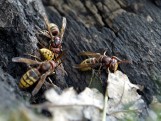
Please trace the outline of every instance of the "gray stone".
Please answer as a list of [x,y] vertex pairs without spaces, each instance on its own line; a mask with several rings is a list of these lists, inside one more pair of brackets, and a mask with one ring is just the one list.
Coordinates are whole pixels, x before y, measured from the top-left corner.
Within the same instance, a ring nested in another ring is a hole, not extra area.
[[[84,51],[91,51],[95,52],[101,48],[106,51],[109,56],[115,55],[122,59],[126,59],[133,62],[130,64],[124,64],[120,65],[119,70],[123,71],[130,79],[133,82],[144,86],[143,92],[141,92],[147,101],[150,102],[152,95],[160,94],[160,89],[158,85],[161,83],[161,66],[160,62],[161,58],[161,25],[161,10],[153,1],[147,0],[124,0],[104,1],[90,0],[86,1],[82,0],[72,1],[58,0],[60,1],[50,0],[47,1],[43,0],[48,17],[50,21],[56,23],[60,28],[63,15],[67,18],[67,26],[63,40],[63,49],[68,51],[63,60],[64,67],[68,74],[69,75],[64,77],[67,82],[68,86],[73,86],[80,91],[84,89],[87,85],[86,80],[89,79],[90,72],[81,72],[73,68],[72,66],[79,63],[86,58],[77,56],[78,53]],[[44,7],[40,1],[28,0],[2,0],[0,3],[0,46],[1,44],[0,53],[0,59],[2,70],[0,75],[0,79],[5,72],[7,75],[4,80],[9,80],[16,82],[12,84],[5,84],[3,80],[0,80],[2,93],[10,89],[10,85],[14,91],[20,78],[26,71],[26,67],[25,64],[16,64],[10,61],[12,57],[23,56],[27,53],[32,54],[37,54],[38,47],[37,46],[39,37],[37,39],[36,33],[40,30],[45,28],[43,17],[45,13]],[[18,99],[13,97],[22,95],[13,91],[12,93],[6,93],[7,96],[4,99],[11,96],[11,100],[16,100]],[[16,80],[9,76],[12,75]],[[1,98],[2,102],[3,98]]]

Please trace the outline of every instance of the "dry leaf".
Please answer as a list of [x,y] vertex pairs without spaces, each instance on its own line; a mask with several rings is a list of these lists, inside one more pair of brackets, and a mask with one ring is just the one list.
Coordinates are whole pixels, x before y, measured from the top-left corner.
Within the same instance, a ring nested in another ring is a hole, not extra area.
[[[76,92],[73,88],[69,88],[65,90],[60,94],[58,94],[54,89],[48,90],[45,94],[46,99],[50,102],[42,104],[41,104],[43,108],[45,108],[49,110],[53,116],[52,121],[68,121],[72,120],[77,121],[87,120],[94,121],[101,121],[102,119],[102,113],[104,105],[104,101],[103,96],[98,90],[94,89],[87,88],[82,92],[78,95]],[[108,92],[108,96],[109,98],[106,104],[107,104],[107,114],[106,121],[110,121],[125,120],[135,120],[133,119],[140,120],[144,118],[145,117],[141,117],[141,114],[145,116],[146,112],[146,105],[142,98],[141,97],[137,92],[136,90],[140,87],[131,83],[126,75],[119,71],[118,71],[114,73],[109,73],[107,90]]]
[[[107,90],[108,88],[108,93],[109,99],[107,103],[107,112],[109,115],[114,117],[118,119],[124,119],[127,114],[133,113],[140,114],[144,113],[146,109],[146,105],[144,101],[141,97],[137,92],[137,89],[139,89],[139,86],[131,83],[126,75],[119,71],[114,72],[116,73],[109,73],[108,78],[108,85]],[[111,118],[110,116],[109,118]],[[137,118],[136,116],[135,118]]]
[[66,90],[60,95],[58,94],[57,93],[54,89],[47,91],[45,95],[47,100],[51,102],[51,104],[52,105],[48,106],[49,111],[53,114],[53,121],[61,121],[76,120],[80,121],[86,119],[93,121],[97,121],[101,120],[101,115],[100,111],[103,109],[103,95],[95,89],[86,88],[84,91],[79,94],[77,94],[73,88],[70,88]]

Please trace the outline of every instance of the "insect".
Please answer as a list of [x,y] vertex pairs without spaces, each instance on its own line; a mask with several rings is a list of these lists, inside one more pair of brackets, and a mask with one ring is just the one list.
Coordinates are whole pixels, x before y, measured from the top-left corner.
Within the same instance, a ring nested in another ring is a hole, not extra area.
[[54,55],[55,55],[53,52],[46,48],[43,48],[39,50],[40,52],[40,53],[45,60],[53,60],[54,59]]
[[49,46],[49,50],[47,51],[52,51],[53,53],[58,54],[61,52],[62,52],[62,39],[65,31],[66,25],[66,19],[64,16],[63,18],[61,31],[59,33],[59,29],[57,25],[53,23],[49,23],[47,17],[44,17],[45,22],[47,27],[47,32],[46,30],[44,31],[40,31],[43,35],[49,38],[50,38]]
[[19,87],[22,89],[26,89],[30,87],[35,84],[36,84],[35,88],[33,89],[32,94],[33,96],[38,93],[38,92],[44,83],[47,76],[52,75],[55,70],[58,65],[56,62],[57,62],[57,61],[62,55],[60,55],[57,59],[57,60],[53,61],[54,60],[45,61],[41,62],[25,58],[21,57],[16,57],[12,58],[13,63],[14,62],[18,62],[25,63],[31,65],[37,65],[37,67],[33,68],[32,68],[25,73],[21,78],[19,83]]
[[105,56],[106,52],[105,51],[103,55],[102,55],[99,53],[90,52],[86,51],[88,52],[83,52],[78,55],[84,56],[88,56],[91,58],[86,59],[79,64],[74,66],[76,68],[80,69],[82,71],[86,71],[98,68],[101,69],[101,68],[103,69],[107,69],[105,70],[109,69],[111,72],[115,72],[118,68],[118,65],[121,63],[128,63],[130,62],[126,60],[122,60],[115,56],[110,57],[106,55]]

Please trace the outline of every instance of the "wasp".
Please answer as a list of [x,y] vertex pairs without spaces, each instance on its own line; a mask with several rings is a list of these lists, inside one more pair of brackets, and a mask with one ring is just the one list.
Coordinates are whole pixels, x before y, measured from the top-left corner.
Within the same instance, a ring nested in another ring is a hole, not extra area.
[[32,94],[33,96],[38,93],[38,92],[44,83],[47,76],[52,75],[55,70],[58,65],[56,62],[58,62],[56,61],[61,57],[60,55],[57,59],[57,60],[53,61],[54,60],[45,61],[41,62],[30,59],[25,58],[21,57],[16,57],[12,58],[13,63],[14,62],[18,62],[25,63],[29,65],[34,65],[38,67],[32,68],[25,73],[21,78],[19,83],[19,87],[22,89],[26,89],[30,87],[35,84],[36,84],[35,88],[33,89]]
[[50,38],[49,47],[49,49],[45,48],[40,49],[40,52],[45,59],[48,60],[52,60],[54,57],[55,56],[53,55],[58,56],[54,54],[56,54],[60,54],[62,51],[62,39],[65,31],[66,25],[66,19],[64,16],[63,18],[61,31],[59,33],[59,29],[57,25],[53,23],[49,23],[47,17],[44,17],[45,22],[47,27],[47,32],[46,30],[44,31],[40,31],[42,34],[49,38]]
[[55,55],[52,51],[46,48],[43,48],[39,50],[40,52],[40,53],[45,60],[53,60]]
[[90,52],[86,51],[88,52],[82,52],[78,55],[83,56],[90,56],[88,57],[90,58],[86,59],[79,64],[74,66],[76,68],[80,69],[82,71],[86,71],[99,68],[100,69],[104,69],[108,70],[108,68],[111,72],[115,72],[118,68],[118,65],[121,63],[128,63],[130,62],[126,60],[122,60],[115,56],[110,57],[106,55],[106,53],[105,51],[103,55],[99,53]]

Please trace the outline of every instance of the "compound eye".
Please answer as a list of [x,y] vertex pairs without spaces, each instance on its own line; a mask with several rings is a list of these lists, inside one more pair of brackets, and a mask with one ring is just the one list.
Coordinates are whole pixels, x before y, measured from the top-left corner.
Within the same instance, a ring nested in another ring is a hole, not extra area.
[[57,36],[59,34],[59,30],[57,25],[52,23],[50,23],[50,26],[49,24],[51,32],[53,36]]
[[54,30],[53,32],[52,30],[52,35],[54,36],[58,35],[58,31]]
[[113,73],[117,71],[118,67],[118,64],[116,60],[113,60],[111,63],[109,68],[112,73],[113,71]]

